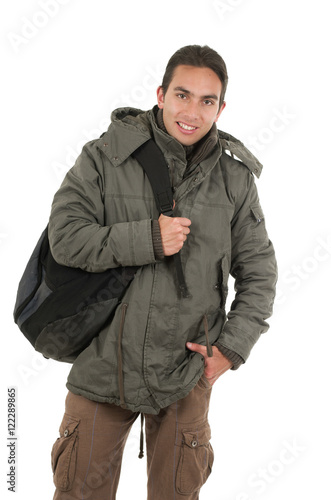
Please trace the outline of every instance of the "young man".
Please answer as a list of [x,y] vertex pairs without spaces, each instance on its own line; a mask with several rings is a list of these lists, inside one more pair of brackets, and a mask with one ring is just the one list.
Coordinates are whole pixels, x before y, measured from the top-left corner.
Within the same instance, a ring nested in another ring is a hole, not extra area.
[[[101,138],[86,144],[74,167],[70,170],[54,199],[49,226],[50,243],[54,257],[59,263],[96,272],[119,266],[140,266],[112,320],[77,358],[68,377],[66,407],[59,438],[51,451],[56,489],[54,499],[115,499],[125,442],[133,423],[141,413],[145,418],[149,500],[198,499],[199,491],[211,472],[213,459],[208,420],[208,408],[212,385],[228,368],[237,369],[247,358],[252,347],[269,325],[264,320],[271,315],[276,281],[276,264],[273,247],[268,237],[252,174],[260,175],[261,165],[238,140],[216,129],[216,123],[225,107],[224,97],[228,78],[224,60],[210,47],[188,46],[176,52],[169,61],[162,84],[157,90],[157,107],[148,111],[126,108],[113,111],[110,128]],[[132,154],[137,148],[152,137],[161,149],[168,165],[172,183],[175,217],[159,216],[149,181]],[[179,251],[190,297],[183,297],[179,294],[173,255]],[[227,316],[225,306],[229,273],[236,279],[236,297]]]

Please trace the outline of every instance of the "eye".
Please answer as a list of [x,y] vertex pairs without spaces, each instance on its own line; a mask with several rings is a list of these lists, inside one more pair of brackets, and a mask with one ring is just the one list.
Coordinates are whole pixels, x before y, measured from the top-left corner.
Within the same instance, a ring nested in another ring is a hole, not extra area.
[[205,105],[206,104],[208,106],[210,106],[214,104],[214,102],[208,99],[207,99],[203,101]]
[[177,97],[181,99],[186,99],[186,95],[182,93],[178,93],[180,94],[177,94]]

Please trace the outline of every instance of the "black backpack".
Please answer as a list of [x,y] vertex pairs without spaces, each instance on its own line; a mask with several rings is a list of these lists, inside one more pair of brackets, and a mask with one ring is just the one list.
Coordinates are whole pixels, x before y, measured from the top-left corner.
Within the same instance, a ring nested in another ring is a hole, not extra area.
[[[45,228],[29,260],[19,284],[14,311],[14,321],[35,349],[48,358],[60,361],[73,362],[99,332],[104,324],[111,321],[115,309],[139,267],[121,267],[98,273],[87,272],[81,269],[64,266],[57,263],[50,252],[48,236],[48,227]],[[173,198],[168,169],[164,156],[151,138],[132,154],[144,169],[152,186],[158,210],[165,215],[172,216]],[[189,297],[178,253],[173,256],[176,265],[178,285],[182,297]]]

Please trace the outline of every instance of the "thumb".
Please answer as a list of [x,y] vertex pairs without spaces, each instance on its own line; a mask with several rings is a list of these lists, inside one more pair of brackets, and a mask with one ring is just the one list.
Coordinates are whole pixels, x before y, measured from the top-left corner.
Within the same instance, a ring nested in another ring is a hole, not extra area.
[[197,352],[205,356],[206,352],[206,347],[196,343],[192,343],[188,342],[186,344],[187,348],[191,350],[192,351]]

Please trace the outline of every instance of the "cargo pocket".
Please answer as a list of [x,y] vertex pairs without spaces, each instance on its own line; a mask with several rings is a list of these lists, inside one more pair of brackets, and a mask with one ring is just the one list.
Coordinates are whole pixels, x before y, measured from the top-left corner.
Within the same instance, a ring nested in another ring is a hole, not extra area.
[[77,456],[78,434],[78,426],[81,421],[65,413],[60,428],[60,436],[53,445],[51,455],[51,461],[53,473],[53,478],[55,486],[61,491],[69,491],[72,487],[73,482],[75,475]]
[[177,492],[183,495],[190,495],[198,491],[206,481],[211,472],[214,458],[213,448],[209,442],[211,436],[209,424],[205,423],[202,427],[194,430],[182,430],[182,442],[180,450],[180,456],[176,476],[176,486]]

